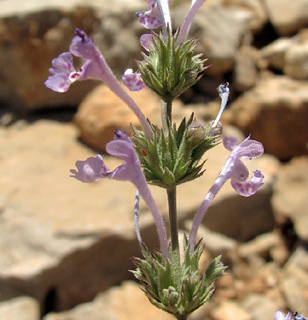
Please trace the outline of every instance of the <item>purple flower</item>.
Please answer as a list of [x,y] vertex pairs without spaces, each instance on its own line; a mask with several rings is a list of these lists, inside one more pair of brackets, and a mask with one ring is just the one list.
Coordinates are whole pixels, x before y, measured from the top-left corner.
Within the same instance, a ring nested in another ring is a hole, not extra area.
[[152,36],[153,38],[152,34],[143,34],[140,38],[140,43],[143,48],[148,51],[149,51],[149,45],[152,45]]
[[139,21],[145,28],[150,29],[155,29],[162,26],[163,31],[163,35],[166,36],[168,28],[171,32],[172,28],[169,6],[169,0],[148,0],[148,11],[136,12]]
[[142,11],[136,12],[137,17],[139,21],[145,28],[150,29],[155,29],[161,26],[162,25],[161,18],[158,6],[156,1],[148,1],[152,3],[148,5],[150,6],[148,11]]
[[[170,13],[169,4],[169,0],[148,0],[148,11],[138,12],[136,13],[138,18],[140,22],[145,28],[150,29],[155,29],[162,25],[163,36],[166,38],[168,31],[172,32],[172,23]],[[192,21],[196,14],[199,9],[206,0],[192,0],[191,7],[184,19],[179,32],[177,40],[179,44],[183,43],[186,39],[190,29]]]
[[[45,84],[48,88],[58,92],[63,92],[67,91],[72,83],[78,80],[95,79],[103,81],[119,98],[125,102],[138,118],[147,137],[151,136],[151,130],[145,116],[140,109],[119,83],[92,39],[87,36],[85,32],[78,29],[76,29],[76,35],[73,39],[69,48],[70,52],[66,52],[62,54],[57,58],[52,61],[53,68],[50,69],[51,74],[46,81]],[[73,65],[73,60],[72,55],[83,58],[87,60],[80,69],[79,71],[76,71]]]
[[144,81],[143,83],[141,75],[139,72],[133,73],[133,70],[131,69],[127,69],[122,77],[123,83],[130,91],[138,91],[142,90],[145,86]]
[[166,258],[168,254],[168,242],[163,220],[161,216],[158,208],[153,198],[141,168],[139,160],[132,143],[125,132],[115,130],[114,140],[110,142],[106,146],[106,152],[125,161],[113,171],[110,171],[103,161],[103,158],[99,155],[89,158],[84,161],[77,161],[76,166],[79,171],[71,170],[72,175],[71,176],[82,182],[89,183],[105,178],[132,182],[136,187],[146,203],[153,215],[157,228],[160,241],[162,256]]
[[253,176],[250,181],[246,181],[249,175],[249,172],[247,168],[241,160],[238,159],[243,158],[247,158],[252,159],[261,156],[264,152],[263,146],[260,142],[253,140],[249,140],[249,137],[246,139],[239,145],[237,139],[230,136],[223,139],[223,144],[227,150],[231,151],[231,154],[229,158],[229,165],[224,167],[225,173],[224,173],[227,177],[231,179],[231,184],[234,189],[238,193],[243,196],[248,197],[254,194],[263,184],[262,179],[263,181],[264,176],[262,175],[260,170],[256,170]]
[[54,91],[61,92],[66,92],[71,84],[77,80],[80,76],[80,72],[76,71],[73,65],[73,60],[72,56],[70,52],[66,52],[59,55],[59,57],[52,60],[52,64],[53,68],[48,69],[53,76],[49,76],[45,83],[46,86]]
[[73,169],[69,171],[74,175],[70,176],[73,177],[82,182],[87,183],[91,183],[95,181],[99,180],[105,177],[107,177],[110,172],[110,170],[105,165],[103,161],[103,158],[99,155],[94,156],[96,157],[90,157],[84,161],[77,161],[76,164],[78,171],[77,171]]
[[291,312],[287,312],[289,313],[285,316],[286,315],[282,312],[280,311],[276,311],[278,312],[275,312],[274,317],[273,316],[274,320],[291,320],[292,314]]
[[261,156],[264,152],[263,146],[260,142],[253,140],[249,137],[240,144],[238,144],[237,138],[230,136],[223,138],[224,147],[231,152],[222,169],[219,175],[205,197],[194,219],[189,238],[189,242],[192,252],[195,245],[196,237],[199,226],[207,210],[218,192],[229,178],[232,186],[240,195],[247,197],[252,195],[263,185],[262,181],[264,177],[259,170],[254,171],[254,176],[248,181],[246,181],[249,174],[248,169],[240,159],[245,158],[252,159]]

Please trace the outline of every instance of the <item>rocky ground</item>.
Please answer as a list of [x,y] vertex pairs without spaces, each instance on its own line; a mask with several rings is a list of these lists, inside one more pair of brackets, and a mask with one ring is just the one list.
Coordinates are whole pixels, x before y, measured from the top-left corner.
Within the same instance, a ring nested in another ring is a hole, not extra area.
[[[135,67],[134,59],[141,59],[138,38],[143,31],[134,17],[134,12],[145,8],[147,1],[65,1],[42,1],[0,0],[0,191],[0,320],[89,320],[172,319],[169,315],[151,306],[128,270],[133,268],[129,258],[140,254],[134,231],[132,211],[135,191],[133,185],[108,180],[87,186],[67,177],[76,160],[104,151],[105,144],[111,139],[114,128],[129,129],[129,123],[137,124],[133,114],[105,86],[90,82],[76,83],[68,93],[58,95],[44,87],[51,59],[67,49],[75,27],[83,28],[92,35],[118,76],[128,67]],[[213,298],[192,316],[191,320],[259,320],[272,319],[275,310],[293,310],[308,315],[308,162],[307,152],[308,132],[308,31],[308,6],[305,0],[283,0],[278,6],[276,0],[210,0],[200,11],[192,27],[192,34],[200,39],[198,50],[207,56],[211,65],[200,82],[174,104],[175,119],[179,120],[194,111],[199,121],[207,122],[215,117],[219,104],[216,88],[221,82],[229,81],[232,94],[229,109],[223,114],[224,135],[233,134],[241,140],[249,134],[264,144],[266,155],[247,163],[251,170],[259,169],[265,174],[265,186],[251,198],[241,198],[227,184],[218,195],[205,218],[199,236],[204,238],[206,249],[199,267],[204,268],[210,259],[221,253],[229,273],[219,281]],[[202,178],[179,187],[179,224],[183,233],[189,229],[195,212],[229,154],[221,145],[207,153],[206,172]],[[153,93],[146,90],[132,95],[152,122],[159,122],[159,101]],[[143,201],[141,207],[141,230],[144,241],[153,249],[157,245],[155,226]],[[179,25],[188,7],[188,2],[181,1],[173,8],[175,24]],[[151,188],[162,213],[167,214],[165,193],[158,188]],[[105,154],[106,163],[112,168],[118,165],[119,161]]]

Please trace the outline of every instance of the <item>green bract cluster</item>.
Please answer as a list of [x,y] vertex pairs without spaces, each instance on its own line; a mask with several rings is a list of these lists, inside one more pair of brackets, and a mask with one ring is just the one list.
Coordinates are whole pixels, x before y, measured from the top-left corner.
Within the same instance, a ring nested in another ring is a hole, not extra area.
[[133,263],[137,266],[136,270],[132,272],[135,276],[142,284],[142,288],[152,304],[165,311],[172,314],[178,319],[186,319],[187,316],[206,302],[212,294],[215,288],[215,280],[224,275],[226,267],[220,262],[220,255],[211,261],[204,273],[199,274],[198,265],[203,249],[199,242],[191,254],[187,239],[185,237],[184,244],[184,259],[179,269],[172,259],[172,251],[164,262],[159,254],[151,254],[147,248],[144,248],[144,259],[138,258],[132,258]]
[[168,130],[167,132],[151,124],[153,133],[150,138],[146,138],[143,132],[133,128],[134,132],[132,139],[147,181],[151,184],[166,188],[186,182],[197,178],[203,174],[202,168],[204,163],[199,164],[202,157],[206,151],[217,145],[220,137],[220,132],[214,132],[209,124],[207,128],[195,121],[192,114],[188,121],[184,118],[179,127],[168,125]]
[[152,40],[149,46],[149,54],[147,55],[143,53],[144,61],[138,61],[138,66],[144,83],[158,94],[166,102],[170,101],[179,96],[199,80],[203,71],[207,68],[204,64],[205,60],[200,59],[202,54],[193,55],[197,44],[196,40],[187,40],[181,44],[176,43],[177,34],[173,35],[169,35],[167,39],[163,39],[162,35],[158,35],[153,32]]

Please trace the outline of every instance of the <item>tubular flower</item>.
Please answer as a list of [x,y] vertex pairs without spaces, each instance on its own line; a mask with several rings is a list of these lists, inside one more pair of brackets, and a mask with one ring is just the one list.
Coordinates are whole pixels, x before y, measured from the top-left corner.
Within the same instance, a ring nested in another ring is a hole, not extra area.
[[99,155],[89,158],[84,161],[77,161],[76,166],[78,170],[71,170],[72,175],[70,176],[82,182],[89,183],[105,178],[132,182],[136,187],[146,203],[153,215],[157,228],[160,241],[162,255],[165,259],[168,254],[168,245],[167,236],[163,220],[144,177],[137,154],[136,154],[132,143],[125,132],[115,130],[114,140],[110,142],[106,145],[106,152],[125,161],[113,171],[110,171],[104,163],[103,158]]
[[[62,53],[59,57],[52,60],[53,67],[49,70],[52,75],[48,77],[45,83],[46,86],[54,91],[61,92],[66,92],[72,83],[78,80],[94,79],[103,81],[120,99],[124,101],[135,114],[139,120],[142,127],[147,137],[151,135],[151,130],[147,121],[144,115],[140,109],[119,83],[105,60],[103,56],[95,45],[93,40],[87,36],[85,32],[78,29],[76,29],[76,35],[73,39],[69,48],[70,52]],[[83,58],[87,60],[80,69],[78,72],[74,67],[72,55]]]
[[249,137],[240,144],[238,144],[237,138],[230,136],[223,138],[224,147],[231,152],[215,182],[205,197],[197,213],[192,226],[189,241],[190,246],[192,251],[194,249],[198,228],[207,210],[218,192],[229,178],[232,186],[236,192],[243,196],[248,197],[252,195],[263,185],[262,181],[264,177],[260,170],[256,170],[253,177],[248,181],[246,180],[249,174],[248,169],[240,159],[245,158],[252,159],[261,156],[264,152],[263,146],[260,142],[253,140]]

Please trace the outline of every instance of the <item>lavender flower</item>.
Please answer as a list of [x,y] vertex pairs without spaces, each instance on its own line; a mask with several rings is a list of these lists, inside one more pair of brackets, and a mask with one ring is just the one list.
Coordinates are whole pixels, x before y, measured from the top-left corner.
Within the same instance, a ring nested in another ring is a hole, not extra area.
[[[164,36],[166,39],[168,30],[171,32],[172,30],[172,23],[170,13],[169,4],[169,0],[148,0],[148,6],[149,10],[142,12],[137,12],[137,16],[140,22],[145,28],[150,29],[155,29],[162,26]],[[191,25],[193,19],[198,10],[206,0],[192,0],[191,7],[184,19],[179,32],[177,42],[179,44],[183,43],[186,39],[188,35]]]
[[142,90],[145,86],[144,82],[142,80],[141,74],[138,72],[133,73],[133,70],[131,69],[127,69],[122,77],[123,83],[130,91],[138,91]]
[[145,28],[150,29],[155,29],[161,26],[162,25],[161,16],[159,10],[158,5],[156,0],[149,0],[148,3],[148,10],[146,11],[142,11],[136,12],[137,17],[139,21]]
[[168,254],[168,242],[163,220],[144,177],[137,154],[136,154],[132,143],[125,132],[115,130],[114,140],[110,142],[106,145],[106,152],[125,161],[113,171],[110,171],[103,161],[103,158],[99,155],[89,158],[84,161],[77,161],[76,166],[79,171],[71,170],[72,175],[70,176],[82,182],[89,183],[105,178],[132,182],[136,187],[146,203],[153,215],[157,228],[160,241],[162,255],[165,259]]
[[248,181],[246,181],[249,174],[248,169],[240,159],[243,158],[248,158],[250,159],[258,157],[262,155],[264,151],[263,145],[259,142],[254,140],[250,140],[248,136],[240,145],[235,137],[228,136],[223,139],[223,144],[227,150],[231,151],[231,154],[226,161],[219,175],[211,188],[205,197],[197,213],[193,223],[189,239],[189,244],[192,250],[194,249],[198,228],[207,210],[218,192],[227,180],[231,178],[231,185],[240,195],[248,197],[254,194],[263,184],[263,176],[259,170],[254,171],[254,176]]
[[[76,29],[76,35],[73,39],[69,48],[70,52],[63,53],[57,58],[53,59],[52,63],[53,67],[49,70],[52,75],[48,77],[45,83],[46,86],[54,91],[61,92],[67,91],[72,83],[78,80],[95,79],[103,81],[120,99],[124,101],[135,114],[139,120],[144,132],[148,138],[151,134],[151,130],[147,121],[143,113],[133,100],[126,92],[119,83],[92,39],[87,36],[85,32],[78,29]],[[79,71],[76,71],[73,65],[73,60],[72,55],[87,59]]]

